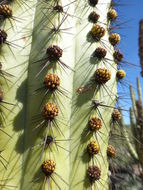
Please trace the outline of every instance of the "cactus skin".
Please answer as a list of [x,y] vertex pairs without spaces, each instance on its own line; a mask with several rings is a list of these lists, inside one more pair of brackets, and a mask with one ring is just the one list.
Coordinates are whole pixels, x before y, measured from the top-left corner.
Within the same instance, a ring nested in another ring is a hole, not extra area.
[[[5,120],[1,119],[2,129],[11,136],[11,138],[0,131],[1,140],[0,149],[3,150],[2,155],[8,162],[6,171],[0,164],[1,174],[1,180],[7,179],[1,189],[6,189],[7,185],[11,185],[20,190],[40,189],[38,190],[50,189],[47,179],[45,184],[44,175],[41,169],[41,165],[47,160],[53,160],[56,165],[52,174],[56,183],[49,178],[52,189],[80,189],[84,190],[89,189],[91,185],[87,174],[88,168],[92,163],[88,154],[85,153],[85,149],[91,140],[95,139],[93,133],[87,134],[88,123],[90,118],[93,116],[99,117],[102,121],[101,135],[97,134],[97,138],[101,149],[100,156],[97,155],[97,159],[94,159],[94,163],[101,173],[101,183],[96,180],[95,185],[99,190],[108,189],[108,162],[106,153],[109,135],[111,116],[113,109],[100,109],[101,115],[95,110],[91,110],[92,100],[104,101],[104,104],[114,107],[117,92],[116,83],[116,64],[112,60],[111,63],[114,67],[110,66],[98,61],[91,57],[97,47],[103,45],[102,39],[104,39],[104,45],[107,49],[107,58],[113,60],[113,46],[109,42],[108,25],[100,24],[104,28],[106,32],[103,38],[97,42],[89,38],[88,33],[91,31],[93,24],[88,22],[88,16],[94,8],[89,6],[88,1],[76,1],[72,4],[70,0],[67,1],[63,0],[59,1],[63,6],[69,4],[68,15],[68,20],[63,21],[61,29],[65,29],[71,27],[70,31],[73,35],[67,34],[61,31],[54,33],[53,27],[51,23],[58,26],[60,24],[64,14],[59,14],[51,9],[56,1],[50,1],[44,4],[44,0],[40,1],[28,1],[21,7],[23,1],[18,0],[11,3],[13,14],[20,22],[13,21],[12,18],[8,20],[4,20],[4,29],[8,35],[8,41],[15,44],[16,48],[5,44],[1,44],[0,57],[4,70],[9,69],[14,76],[8,84],[4,80],[1,80],[1,85],[4,91],[4,100],[15,104],[6,106],[11,110],[7,110],[2,107],[0,109],[4,112]],[[44,98],[44,92],[34,94],[35,90],[40,88],[47,73],[56,73],[60,79],[62,88],[68,91],[68,98],[61,94],[57,93],[55,98],[49,94]],[[59,108],[59,113],[56,120],[58,128],[51,122],[50,130],[48,131],[46,126],[36,129],[37,122],[32,119],[42,112],[42,107],[48,102],[55,102]],[[97,68],[107,68],[112,74],[111,78],[106,84],[106,90],[102,85],[97,85],[98,88],[90,90],[83,94],[75,93],[80,86],[85,86],[89,83]],[[58,63],[53,66],[51,62],[44,70],[41,70],[43,63],[42,59],[46,56],[46,49],[53,45],[57,45],[63,50],[63,54]],[[51,145],[51,149],[46,148],[42,157],[41,156],[43,146],[35,147],[46,137],[47,131],[52,135],[52,129],[55,138],[61,140],[60,144],[61,148],[56,149],[55,145]],[[100,22],[106,23],[110,23],[107,16],[110,6],[111,0],[104,1],[99,0],[97,5],[99,10],[104,13],[100,17]],[[63,62],[66,64],[63,70],[61,65]],[[75,17],[70,16],[75,14]]]

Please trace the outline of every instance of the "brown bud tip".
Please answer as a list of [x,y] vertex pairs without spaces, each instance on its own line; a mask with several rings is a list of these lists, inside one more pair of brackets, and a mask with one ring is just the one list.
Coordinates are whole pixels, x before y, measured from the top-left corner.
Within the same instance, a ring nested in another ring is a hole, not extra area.
[[53,7],[53,10],[58,11],[56,12],[62,13],[63,11],[63,7],[61,5],[57,5]]
[[99,145],[96,141],[92,141],[88,144],[87,149],[88,153],[93,156],[94,155],[99,153],[100,149]]
[[12,8],[7,4],[0,4],[0,15],[4,17],[5,18],[13,17],[12,16]]
[[116,76],[118,80],[122,79],[126,76],[126,72],[123,70],[118,70],[116,74]]
[[120,121],[122,117],[120,112],[118,111],[120,110],[114,109],[113,114],[112,112],[112,117],[113,121],[115,121],[119,122]]
[[96,70],[95,73],[95,81],[100,84],[104,84],[110,80],[111,78],[111,72],[108,70],[104,68],[100,68]]
[[50,103],[50,102],[46,104],[45,105],[42,112],[43,112],[43,116],[44,116],[46,120],[50,120],[50,121],[54,119],[57,115],[58,117],[58,110],[59,112],[57,105],[54,103]]
[[53,143],[54,140],[52,136],[47,136],[47,138],[43,140],[45,141],[46,139],[46,144],[49,145],[52,143]]
[[55,74],[47,74],[45,77],[44,83],[47,88],[51,90],[53,90],[57,89],[60,85],[60,78]]
[[90,6],[95,7],[97,5],[98,1],[99,0],[88,0]]
[[123,54],[118,50],[116,50],[113,54],[114,59],[117,63],[122,61],[123,57]]
[[0,29],[0,45],[6,42],[7,37],[7,33],[3,30]]
[[88,169],[88,175],[92,183],[93,182],[100,180],[101,172],[101,170],[96,166],[89,166]]
[[97,24],[95,25],[93,25],[93,26],[90,32],[91,32],[91,34],[92,38],[98,41],[105,35],[105,29],[99,25]]
[[0,102],[2,102],[4,97],[4,93],[2,89],[0,89]]
[[100,17],[100,15],[98,14],[94,11],[90,13],[88,17],[88,21],[92,23],[96,24]]
[[108,144],[107,151],[107,156],[110,158],[116,158],[116,150],[113,146],[109,145]]
[[96,49],[93,54],[93,56],[99,58],[97,59],[101,59],[105,58],[105,57],[107,53],[106,49],[99,47],[97,48]]
[[120,35],[116,33],[112,33],[109,37],[109,42],[114,46],[119,43],[120,43],[121,37],[120,39]]
[[61,58],[59,57],[62,57],[63,50],[59,47],[55,45],[52,46],[51,45],[48,49],[47,47],[47,52],[46,52],[48,56],[48,59],[51,61],[57,61]]
[[114,9],[110,9],[107,15],[108,15],[109,20],[116,20],[118,15],[117,14],[116,10]]
[[56,164],[53,160],[46,160],[48,161],[44,161],[41,167],[42,171],[47,177],[51,175],[55,170]]
[[89,128],[90,130],[95,132],[101,129],[102,125],[101,119],[100,119],[96,117],[92,117],[89,121]]
[[0,61],[0,72],[2,69],[2,63]]

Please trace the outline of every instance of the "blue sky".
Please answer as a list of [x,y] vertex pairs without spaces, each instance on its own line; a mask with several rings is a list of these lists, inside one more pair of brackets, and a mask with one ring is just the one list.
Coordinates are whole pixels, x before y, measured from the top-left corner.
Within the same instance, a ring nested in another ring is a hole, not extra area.
[[[121,22],[130,21],[123,25],[123,29],[116,30],[121,34],[121,36],[122,40],[120,46],[119,46],[124,54],[125,60],[132,63],[139,65],[140,65],[139,62],[140,64],[138,53],[138,47],[139,27],[139,22],[142,17],[143,19],[143,0],[136,0],[138,1],[130,0],[120,0],[119,2],[125,5],[120,6],[117,8],[119,15],[119,22]],[[127,73],[126,82],[124,83],[132,83],[136,92],[136,79],[139,75],[142,86],[142,91],[143,89],[143,78],[140,77],[140,73],[141,69],[136,67],[127,66],[123,68],[125,69]],[[129,118],[127,117],[125,117],[125,122],[127,123],[129,122]],[[123,86],[124,85],[120,85],[120,89],[118,89],[124,91]],[[128,108],[130,104],[131,106],[131,102],[129,100]]]

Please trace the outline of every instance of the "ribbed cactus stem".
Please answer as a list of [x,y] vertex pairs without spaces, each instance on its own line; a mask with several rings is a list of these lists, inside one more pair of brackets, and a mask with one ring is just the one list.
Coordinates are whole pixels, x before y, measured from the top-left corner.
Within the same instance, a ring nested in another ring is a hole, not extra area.
[[132,133],[133,133],[135,137],[137,137],[137,133],[136,122],[134,117],[134,113],[132,108],[130,108],[130,121]]
[[140,83],[140,80],[138,76],[137,81],[137,85],[138,95],[139,101],[142,105],[142,91]]
[[[9,20],[6,19],[2,25],[2,27],[4,23],[4,29],[7,34],[7,44],[4,43],[0,45],[0,61],[2,65],[3,70],[13,75],[12,77],[8,76],[8,80],[0,78],[1,86],[4,92],[4,101],[14,105],[5,104],[5,108],[0,105],[1,115],[1,122],[0,124],[5,133],[0,131],[1,144],[0,142],[0,151],[2,151],[1,156],[7,161],[1,161],[6,165],[7,171],[0,163],[0,172],[1,170],[0,179],[2,180],[0,183],[3,184],[3,188],[1,185],[0,188],[4,189],[13,187],[13,189],[20,189],[23,180],[23,171],[24,149],[25,149],[24,144],[23,138],[25,129],[25,114],[27,94],[26,86],[27,74],[27,70],[31,45],[31,36],[33,25],[33,17],[35,9],[35,5],[36,1],[29,1],[28,6],[32,8],[27,11],[27,8],[22,7],[16,3],[11,5],[15,19],[9,18]],[[20,21],[16,23],[16,17]],[[4,134],[7,133],[8,135]]]
[[[86,8],[81,15],[80,11],[77,7],[77,16],[81,16],[82,20],[78,20],[77,25],[76,50],[75,68],[76,72],[74,76],[74,91],[85,88],[85,93],[73,96],[73,103],[71,119],[71,139],[75,138],[75,133],[77,137],[75,141],[71,145],[72,155],[71,153],[70,164],[74,163],[71,174],[70,185],[71,183],[71,189],[84,189],[89,188],[90,184],[89,180],[86,174],[90,160],[90,165],[92,165],[92,160],[87,153],[85,156],[84,152],[86,152],[86,147],[90,139],[97,137],[100,147],[100,156],[95,156],[94,162],[101,170],[101,179],[95,183],[98,189],[108,189],[108,179],[107,172],[108,174],[107,150],[107,144],[109,136],[111,115],[113,109],[107,108],[105,110],[98,106],[99,111],[95,108],[91,109],[94,105],[92,100],[95,100],[114,107],[116,90],[116,72],[113,67],[107,66],[112,74],[111,80],[107,83],[105,88],[101,85],[98,90],[96,86],[89,87],[89,83],[91,84],[92,79],[97,68],[102,68],[106,67],[104,63],[100,61],[93,57],[93,52],[99,47],[105,48],[107,51],[107,58],[113,60],[112,54],[113,48],[109,43],[108,39],[109,35],[107,31],[108,25],[102,24],[107,22],[106,16],[109,9],[110,1],[99,1],[97,8],[95,10],[100,16],[99,22],[101,23],[99,25],[106,29],[105,35],[98,44],[93,40],[90,39],[90,30],[94,31],[93,24],[89,23],[87,19],[91,12],[93,8],[87,6],[87,1],[81,1],[78,5],[78,7],[86,7]],[[102,124],[101,133],[97,131],[96,134],[89,132],[89,119],[95,116],[101,119]],[[110,63],[115,67],[114,61]],[[84,174],[81,178],[81,171]],[[105,14],[100,14],[101,11]],[[85,65],[85,67],[82,66]],[[84,125],[81,124],[84,123]]]
[[[138,161],[143,169],[143,146],[142,148],[143,141],[143,137],[142,133],[143,129],[143,113],[142,100],[142,96],[140,82],[138,77],[137,79],[137,88],[139,100],[136,100],[135,93],[133,91],[132,86],[130,86],[131,97],[132,101],[132,108],[130,108],[130,114],[131,130],[132,134],[131,135],[131,139],[132,137],[134,138],[135,150],[138,156]],[[131,155],[133,155],[133,151],[129,153],[131,153]],[[126,138],[127,142],[128,144],[128,138]]]
[[131,85],[130,86],[130,95],[131,97],[133,110],[136,118],[137,118],[137,112],[136,103],[136,99],[135,94]]
[[[133,145],[132,145],[127,129],[127,127],[125,126],[123,118],[122,117],[120,125],[121,127],[122,132],[126,140],[127,145],[129,153],[130,153],[133,158],[133,159],[138,160],[138,156]],[[130,117],[133,123],[133,116],[131,110],[130,111]],[[133,140],[136,141],[134,138],[138,138],[133,136],[131,137],[133,142]],[[132,129],[134,127],[132,122]]]
[[139,25],[139,54],[140,60],[141,70],[141,74],[143,77],[143,19],[141,19]]
[[[81,0],[73,1],[69,0],[29,1],[17,0],[12,2],[8,1],[12,7],[13,17],[6,19],[4,27],[8,35],[7,42],[5,33],[1,32],[2,37],[0,42],[2,43],[0,54],[4,69],[9,71],[15,76],[8,81],[2,80],[1,85],[4,91],[4,100],[10,102],[6,108],[0,107],[0,111],[4,113],[1,117],[1,123],[4,131],[12,137],[7,136],[1,131],[1,148],[3,156],[6,161],[7,170],[3,169],[3,165],[0,165],[2,179],[7,179],[5,185],[12,185],[18,190],[29,190],[33,189],[40,190],[86,190],[95,188],[99,190],[103,190],[108,189],[108,168],[107,149],[111,124],[111,116],[116,102],[117,86],[117,64],[113,58],[114,48],[120,41],[120,35],[116,33],[111,34],[109,28],[111,21],[115,21],[118,15],[116,11],[111,9],[111,0]],[[0,98],[3,99],[2,92]]]

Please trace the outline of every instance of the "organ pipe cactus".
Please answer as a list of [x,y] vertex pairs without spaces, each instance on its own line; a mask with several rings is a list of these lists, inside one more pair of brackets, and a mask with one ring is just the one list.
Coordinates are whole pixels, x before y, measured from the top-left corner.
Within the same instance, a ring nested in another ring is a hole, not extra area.
[[142,54],[143,50],[142,52],[143,48],[143,19],[141,19],[139,25],[139,53],[140,59],[141,73],[142,77],[143,75],[143,52]]
[[5,0],[0,3],[0,17],[1,21],[0,38],[0,59],[2,66],[0,72],[1,81],[0,102],[1,119],[0,138],[0,158],[1,162],[0,167],[0,188],[3,189],[33,190],[68,189],[108,189],[108,170],[107,149],[110,127],[111,116],[116,100],[116,88],[117,82],[116,78],[117,64],[113,56],[114,48],[120,41],[120,36],[116,33],[110,33],[109,26],[117,17],[117,13],[114,9],[114,4],[109,0],[77,0],[73,1],[67,0],[35,0],[31,1],[15,0],[13,1]]
[[[122,129],[127,143],[129,152],[132,157],[136,162],[140,164],[140,165],[143,170],[143,159],[142,161],[143,155],[143,138],[142,134],[143,126],[143,111],[142,96],[142,92],[140,82],[138,77],[137,79],[137,83],[138,101],[135,95],[135,93],[131,85],[130,87],[130,91],[132,103],[132,107],[130,109],[130,117],[131,133],[129,136],[128,133],[123,121],[123,119],[121,123],[122,125]],[[141,169],[140,172],[140,176],[142,179],[143,174]],[[134,142],[134,147],[132,143],[132,142]]]

